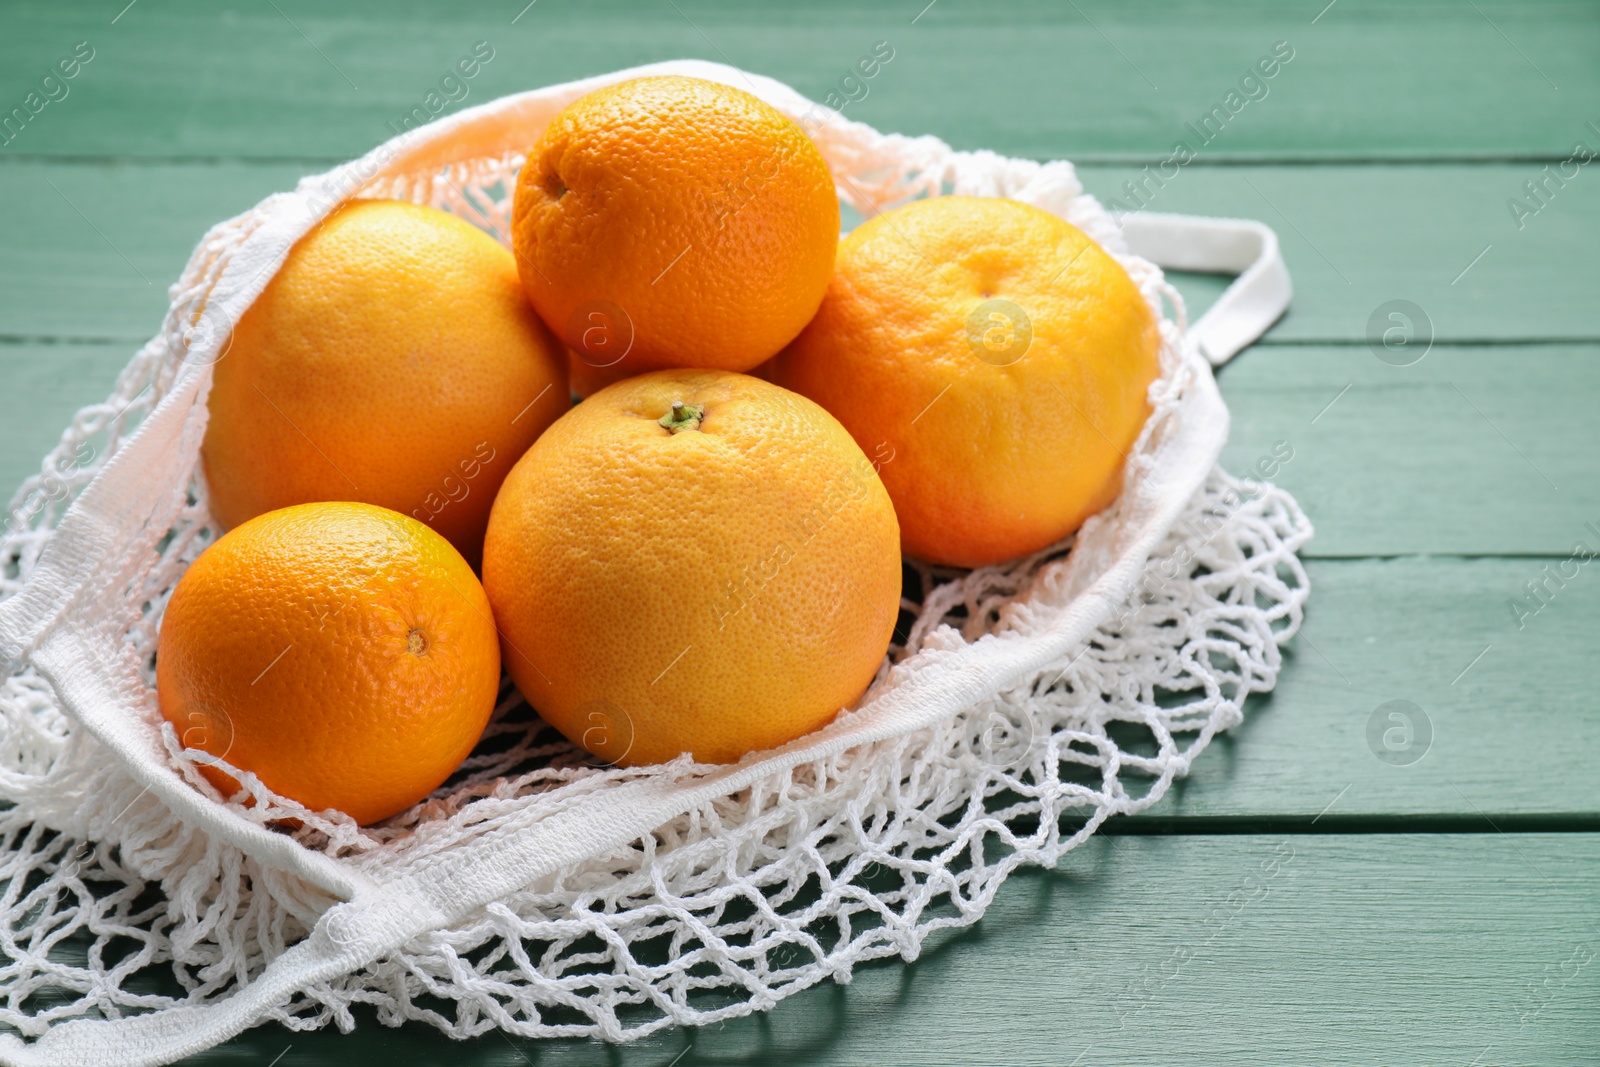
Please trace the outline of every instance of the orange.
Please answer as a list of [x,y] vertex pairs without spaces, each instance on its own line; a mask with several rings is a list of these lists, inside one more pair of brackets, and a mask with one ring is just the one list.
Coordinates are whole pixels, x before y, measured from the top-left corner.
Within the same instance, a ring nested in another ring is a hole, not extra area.
[[[392,511],[360,503],[324,502],[272,511],[236,527],[204,551],[179,580],[162,619],[157,660],[159,706],[186,746],[210,752],[312,810],[337,809],[366,825],[408,808],[437,788],[471,752],[495,706],[500,675],[499,645],[487,599],[471,568],[447,541],[417,521]],[[212,770],[206,774],[224,794],[238,791],[232,776]]]
[[446,212],[395,201],[358,201],[348,204],[299,242],[253,306],[239,319],[227,353],[216,363],[203,454],[213,513],[226,528],[282,506],[320,500],[358,500],[398,510],[434,527],[476,564],[490,507],[501,480],[528,445],[569,406],[564,353],[526,303],[510,252],[485,233]]
[[582,359],[611,378],[674,366],[744,371],[770,357],[795,336],[815,312],[832,272],[840,225],[839,203],[829,168],[815,146],[794,123],[766,103],[735,87],[669,75],[623,82],[585,95],[562,111],[533,145],[519,176],[514,198],[513,242],[523,283],[540,316]]
[[836,416],[863,447],[894,457],[880,471],[899,516],[905,553],[934,563],[975,568],[1025,555],[1066,537],[1117,497],[1124,461],[1149,414],[1147,393],[1160,368],[1158,319],[1122,266],[1076,227],[1040,209],[1004,199],[948,196],[916,201],[867,221],[841,242],[835,274],[817,316],[771,367],[772,380],[810,397]]
[[895,513],[872,464],[833,418],[805,398],[746,375],[681,369],[655,372],[617,383],[588,398],[555,424],[514,467],[495,504],[485,545],[484,582],[502,633],[502,657],[522,693],[546,720],[605,761],[630,765],[662,762],[689,751],[700,762],[724,762],[792,740],[819,727],[860,696],[883,661],[900,608],[901,569]]

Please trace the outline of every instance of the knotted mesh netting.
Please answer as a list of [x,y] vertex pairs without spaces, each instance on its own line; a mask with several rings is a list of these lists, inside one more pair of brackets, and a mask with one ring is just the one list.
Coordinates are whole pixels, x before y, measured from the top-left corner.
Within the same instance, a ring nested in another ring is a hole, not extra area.
[[[565,866],[335,978],[305,983],[263,1015],[296,1027],[353,1026],[355,1005],[372,1005],[386,1024],[418,1019],[459,1038],[498,1028],[521,1035],[630,1039],[671,1024],[706,1024],[759,1010],[876,957],[914,959],[931,933],[976,922],[1015,869],[1051,865],[1112,817],[1153,805],[1220,731],[1239,723],[1247,696],[1271,689],[1309,589],[1296,554],[1311,528],[1286,492],[1212,469],[1149,559],[1127,600],[1075,647],[932,725],[800,762],[685,810],[628,843]],[[333,891],[174,813],[139,773],[78,724],[56,689],[22,656],[0,683],[0,987],[0,1025],[32,1038],[69,1019],[120,1017],[218,1002],[244,988],[318,926],[337,944],[343,915]],[[480,746],[453,779],[411,810],[368,829],[335,812],[310,812],[240,771],[241,795],[222,797],[198,769],[210,761],[156,712],[153,663],[162,610],[181,572],[216,537],[197,460],[205,387],[180,440],[184,476],[159,486],[162,519],[122,548],[56,623],[87,634],[169,766],[211,803],[337,863],[363,883],[388,884],[494,842],[508,827],[573,809],[630,781],[701,776],[689,762],[629,769],[603,765],[543,724],[509,684]],[[1163,321],[1162,375],[1151,391],[1154,414],[1126,464],[1129,490],[1151,475],[1186,395],[1210,369],[1184,345],[1181,302],[1152,265],[1127,254],[1113,222],[1081,188],[1071,167],[954,151],[932,138],[890,138],[835,116],[810,129],[836,173],[845,203],[865,214],[911,195],[1009,195],[1058,212],[1117,254]],[[106,401],[83,409],[14,500],[0,545],[0,600],[20,594],[69,506],[180,379],[225,356],[226,322],[209,313],[208,293],[263,217],[259,209],[214,228],[175,287],[164,329],[132,359]],[[893,646],[859,710],[954,663],[952,654],[1049,632],[1094,576],[1120,558],[1121,501],[1070,539],[1021,561],[965,572],[906,561],[905,596]],[[444,207],[506,240],[510,190],[521,156],[504,154],[354,181],[347,167],[301,186],[313,213],[351,195],[397,197]]]

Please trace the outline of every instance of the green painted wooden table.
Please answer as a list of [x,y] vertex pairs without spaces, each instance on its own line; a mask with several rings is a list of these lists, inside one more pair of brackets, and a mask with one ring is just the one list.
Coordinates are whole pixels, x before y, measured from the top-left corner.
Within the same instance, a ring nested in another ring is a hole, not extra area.
[[[701,56],[770,74],[815,97],[853,88],[845,113],[890,131],[937,134],[958,147],[1077,161],[1089,190],[1131,208],[1259,217],[1278,229],[1298,292],[1288,317],[1220,376],[1235,422],[1225,462],[1239,470],[1283,440],[1295,451],[1280,477],[1314,518],[1311,609],[1278,685],[1152,814],[1116,823],[1054,870],[1016,876],[980,925],[941,940],[916,963],[867,966],[850,985],[812,989],[763,1016],[700,1032],[672,1031],[628,1047],[487,1037],[458,1046],[421,1027],[386,1031],[365,1015],[355,1035],[259,1028],[195,1063],[790,1064],[1589,1064],[1600,1062],[1600,734],[1594,649],[1600,630],[1600,574],[1545,582],[1581,544],[1600,550],[1596,401],[1600,399],[1600,165],[1583,162],[1600,148],[1600,8],[1591,3],[1157,3],[807,0],[760,8],[705,0],[321,3],[304,0],[96,0],[0,10],[0,113],[12,109],[81,41],[92,54],[68,87],[0,146],[0,483],[15,485],[159,322],[168,285],[207,225],[381,140],[478,41],[494,49],[465,102],[653,60]],[[1380,759],[1368,737],[1375,709],[1400,698],[1425,710],[1432,739],[1400,761]],[[1419,306],[1419,362],[1395,367],[1369,344],[1374,312],[1393,299]],[[895,52],[864,93],[842,78],[880,40]],[[1237,89],[1244,102],[1201,143],[1194,130]],[[1269,81],[1239,83],[1276,46],[1293,54]],[[1196,310],[1220,293],[1221,279],[1177,279]],[[1289,857],[1263,886],[1244,879],[1266,856]],[[1161,168],[1185,140],[1195,158]]]

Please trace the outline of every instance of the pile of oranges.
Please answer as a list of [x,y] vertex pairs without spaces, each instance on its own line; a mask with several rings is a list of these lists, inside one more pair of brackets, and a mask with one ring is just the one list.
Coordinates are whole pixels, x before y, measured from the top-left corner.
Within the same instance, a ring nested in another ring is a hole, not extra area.
[[[407,809],[446,781],[476,744],[497,702],[502,666],[540,716],[607,763],[727,762],[808,734],[859,698],[882,664],[901,608],[901,555],[967,568],[1013,559],[1059,541],[1114,498],[1157,372],[1158,323],[1119,264],[1075,227],[1039,209],[1002,198],[932,197],[875,216],[842,239],[835,179],[814,143],[784,115],[744,91],[703,80],[660,76],[605,87],[569,105],[531,147],[515,188],[511,249],[451,214],[396,201],[353,200],[304,237],[235,329],[225,358],[215,365],[202,457],[213,517],[227,531],[184,574],[165,609],[156,663],[160,709],[183,739],[313,810],[337,809],[366,824]],[[234,795],[241,784],[213,767],[212,783]]]

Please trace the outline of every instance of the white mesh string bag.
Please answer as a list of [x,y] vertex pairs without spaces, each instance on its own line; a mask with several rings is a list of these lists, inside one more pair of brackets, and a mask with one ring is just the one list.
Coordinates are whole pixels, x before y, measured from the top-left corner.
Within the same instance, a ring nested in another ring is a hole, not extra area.
[[[106,402],[83,409],[15,499],[0,547],[0,793],[9,804],[0,814],[0,1061],[9,1064],[167,1064],[271,1019],[295,1028],[354,1025],[353,1006],[370,1004],[385,1024],[422,1020],[457,1038],[489,1032],[628,1040],[671,1025],[703,1025],[761,1010],[822,981],[848,982],[857,963],[893,955],[911,961],[932,932],[977,921],[1012,870],[1050,865],[1112,817],[1152,806],[1219,732],[1240,722],[1246,696],[1271,689],[1309,588],[1296,554],[1312,530],[1286,492],[1217,467],[1228,421],[1210,369],[1258,336],[1288,304],[1289,286],[1271,230],[1254,222],[1139,215],[1118,224],[1082,189],[1071,166],[953,151],[937,139],[878,134],[759,76],[703,62],[670,62],[507,97],[415,130],[212,229],[175,286],[162,330],[129,363]],[[403,198],[453,211],[504,239],[520,155],[564,105],[602,84],[654,72],[687,74],[745,87],[803,124],[833,167],[842,200],[866,215],[916,195],[1004,195],[1054,212],[1087,231],[1124,265],[1162,322],[1161,374],[1150,390],[1153,413],[1128,460],[1121,498],[1067,541],[1021,561],[966,572],[909,564],[903,632],[864,698],[819,732],[730,766],[599,767],[537,719],[509,686],[479,748],[452,780],[413,809],[371,829],[277,796],[244,773],[249,799],[221,797],[198,771],[213,758],[188,748],[157,712],[152,665],[163,606],[184,569],[216,535],[197,459],[213,362],[225,356],[228,332],[299,238],[345,198]],[[1193,330],[1156,264],[1242,274]]]

